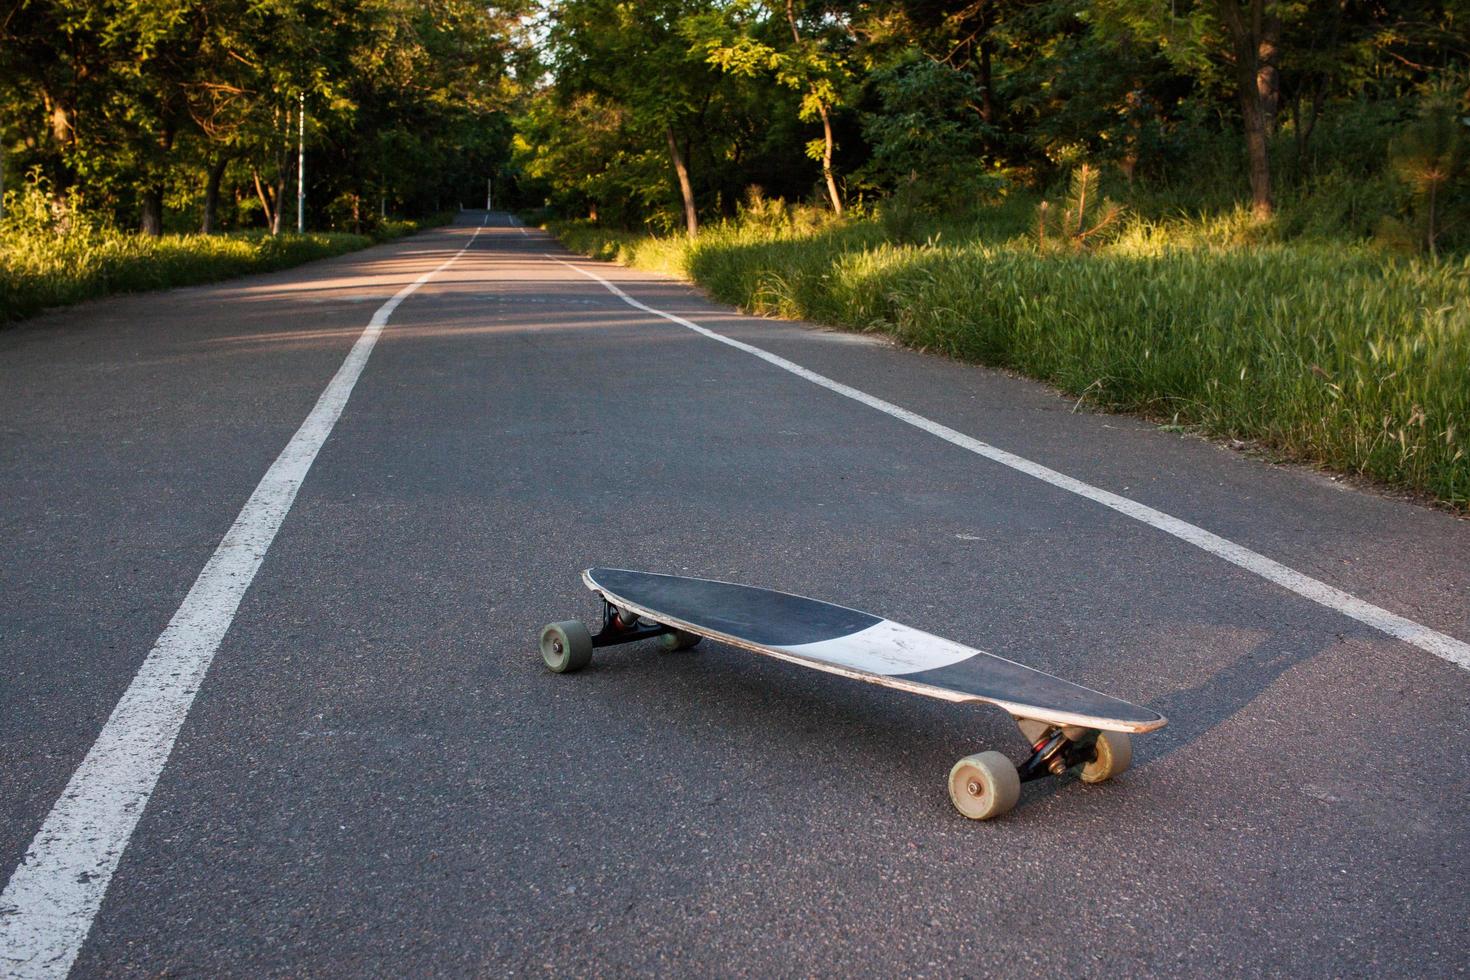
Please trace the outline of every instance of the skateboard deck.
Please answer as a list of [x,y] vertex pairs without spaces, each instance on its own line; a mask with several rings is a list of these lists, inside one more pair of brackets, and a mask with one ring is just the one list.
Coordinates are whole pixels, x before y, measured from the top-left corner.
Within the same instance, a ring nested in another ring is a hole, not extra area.
[[954,702],[990,702],[1017,716],[1058,724],[1126,732],[1148,732],[1165,725],[1164,717],[1150,709],[1124,701],[1006,659],[865,612],[806,597],[739,584],[618,569],[593,568],[583,573],[585,583],[614,605],[634,611],[642,617],[758,653],[850,677]]
[[1165,726],[1167,720],[1158,712],[1071,682],[1031,667],[859,610],[793,594],[729,582],[611,568],[591,568],[582,573],[585,585],[604,599],[604,627],[594,638],[580,622],[552,623],[542,631],[542,654],[555,672],[576,671],[591,661],[592,648],[659,637],[670,650],[690,646],[703,638],[838,675],[952,702],[976,702],[997,705],[1011,714],[1033,747],[1033,756],[1018,769],[1001,753],[988,752],[959,761],[951,775],[951,796],[963,814],[983,819],[1011,809],[1023,781],[1080,767],[1084,781],[1099,782],[1126,769],[1132,751],[1126,733],[1146,733]]

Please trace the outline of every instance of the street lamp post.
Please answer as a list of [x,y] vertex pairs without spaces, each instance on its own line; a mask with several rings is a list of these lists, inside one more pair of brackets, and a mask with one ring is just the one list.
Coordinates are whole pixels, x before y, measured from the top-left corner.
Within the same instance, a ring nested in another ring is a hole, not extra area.
[[299,94],[298,166],[297,225],[297,234],[304,234],[304,202],[305,198],[304,181],[304,91]]

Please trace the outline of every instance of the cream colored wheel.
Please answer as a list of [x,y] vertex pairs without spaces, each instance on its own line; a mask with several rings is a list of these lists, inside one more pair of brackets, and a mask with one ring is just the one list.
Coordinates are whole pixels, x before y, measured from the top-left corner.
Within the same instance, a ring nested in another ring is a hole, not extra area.
[[1105,731],[1098,733],[1095,746],[1096,757],[1094,761],[1086,764],[1081,768],[1080,779],[1086,783],[1099,783],[1110,779],[1126,771],[1131,763],[1131,740],[1128,734],[1120,732]]
[[949,790],[952,801],[961,814],[975,820],[991,819],[1010,811],[1019,799],[1020,783],[1016,766],[1001,752],[989,751],[962,758],[952,768],[949,777]]

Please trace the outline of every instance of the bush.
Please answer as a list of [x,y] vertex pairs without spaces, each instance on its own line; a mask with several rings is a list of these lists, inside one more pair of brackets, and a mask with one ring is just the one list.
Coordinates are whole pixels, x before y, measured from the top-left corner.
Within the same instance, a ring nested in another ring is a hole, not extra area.
[[[1015,233],[1024,200],[982,217],[952,222],[918,246],[892,241],[879,221],[856,221],[809,233],[733,223],[709,228],[697,240],[621,238],[601,256],[690,276],[717,298],[758,314],[805,318],[850,328],[888,332],[910,346],[1025,372],[1106,408],[1129,410],[1219,436],[1254,440],[1287,456],[1424,492],[1460,508],[1470,508],[1470,384],[1470,260],[1389,259],[1365,244],[1273,241],[1274,227],[1253,220],[1245,208],[1208,218],[1127,219],[1116,240],[1091,252],[1038,254],[1033,234]],[[589,242],[583,228],[562,239],[579,251]]]
[[1102,195],[1100,173],[1094,165],[1083,163],[1073,170],[1068,191],[1065,197],[1054,205],[1044,199],[1037,207],[1037,246],[1039,251],[1062,250],[1081,251],[1105,243],[1106,237],[1116,232],[1122,209],[1110,199]]
[[976,82],[966,73],[923,58],[874,72],[873,79],[883,112],[864,114],[863,137],[872,145],[872,158],[857,179],[888,187],[899,187],[911,206],[937,213],[953,208],[957,202],[974,205],[997,197],[1006,182],[983,166],[982,158],[987,137],[994,134],[970,107],[981,99]]
[[6,195],[5,219],[0,224],[0,323],[31,315],[41,310],[108,295],[205,283],[248,273],[276,270],[349,251],[419,229],[416,222],[386,222],[376,229],[373,238],[341,233],[270,236],[262,231],[224,235],[167,235],[157,239],[121,230],[99,221],[68,201],[54,202],[44,181],[34,179]]

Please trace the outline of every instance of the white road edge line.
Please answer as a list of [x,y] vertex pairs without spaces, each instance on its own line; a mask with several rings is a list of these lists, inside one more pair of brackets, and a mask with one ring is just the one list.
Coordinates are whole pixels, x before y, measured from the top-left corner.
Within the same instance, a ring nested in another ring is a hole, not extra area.
[[864,392],[831,379],[757,347],[723,335],[681,317],[655,309],[635,299],[604,278],[572,263],[544,253],[546,257],[595,281],[633,307],[750,354],[806,380],[898,419],[959,447],[1107,507],[1204,550],[1299,595],[1417,647],[1463,669],[1470,670],[1470,644],[1393,613],[1293,569],[1209,531],[1138,502],[1094,486],[981,441]]
[[0,975],[16,978],[66,977],[80,951],[122,855],[154,789],[209,666],[322,445],[333,430],[389,317],[410,294],[466,253],[488,221],[488,217],[454,256],[399,290],[378,309],[298,430],[262,478],[152,649],[42,825],[0,897]]

